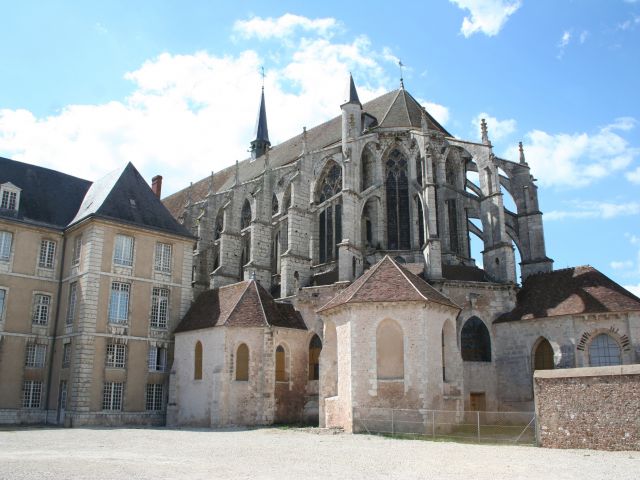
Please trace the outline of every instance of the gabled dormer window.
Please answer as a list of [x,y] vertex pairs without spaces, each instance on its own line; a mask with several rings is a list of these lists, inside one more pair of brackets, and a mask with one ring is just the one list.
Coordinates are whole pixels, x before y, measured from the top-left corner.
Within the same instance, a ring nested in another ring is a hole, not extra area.
[[19,206],[20,197],[21,189],[9,182],[0,185],[0,209],[11,210],[18,210]]

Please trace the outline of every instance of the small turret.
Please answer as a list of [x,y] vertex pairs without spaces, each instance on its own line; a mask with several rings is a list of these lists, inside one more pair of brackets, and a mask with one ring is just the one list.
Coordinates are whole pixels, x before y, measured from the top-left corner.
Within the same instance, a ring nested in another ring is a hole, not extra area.
[[263,155],[271,145],[269,140],[265,102],[264,91],[264,85],[262,88],[260,104],[258,116],[256,124],[256,134],[255,138],[251,143],[251,156],[253,160]]
[[481,134],[482,142],[483,144],[491,146],[491,143],[488,137],[488,130],[486,121],[483,117],[481,120]]
[[348,98],[345,103],[341,105],[342,113],[342,141],[343,153],[347,156],[347,145],[348,141],[354,139],[360,135],[362,131],[362,108],[352,76],[350,73],[349,83]]

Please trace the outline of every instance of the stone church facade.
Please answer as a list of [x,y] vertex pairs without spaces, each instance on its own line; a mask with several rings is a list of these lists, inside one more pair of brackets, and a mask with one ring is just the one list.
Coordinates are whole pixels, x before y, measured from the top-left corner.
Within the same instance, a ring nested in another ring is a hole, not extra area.
[[[483,120],[481,142],[453,138],[402,86],[362,105],[351,77],[346,101],[341,107],[341,115],[273,147],[269,142],[264,92],[261,98],[255,139],[251,143],[251,158],[214,174],[163,200],[169,211],[197,237],[193,266],[194,305],[177,330],[167,420],[169,424],[220,425],[319,420],[320,425],[357,429],[357,418],[376,408],[464,410],[533,410],[532,374],[535,369],[640,363],[640,299],[589,266],[556,271],[546,253],[543,226],[535,182],[520,145],[520,157],[515,162],[494,156],[487,125]],[[260,302],[242,294],[232,306],[219,307],[238,285],[258,285]],[[229,311],[237,313],[245,302],[263,307],[245,316],[251,320],[229,322]],[[289,305],[303,323],[284,322],[273,305]],[[482,269],[471,256],[470,234],[482,240]],[[522,287],[517,285],[515,248],[519,252]],[[504,195],[511,196],[516,212],[505,208]]]

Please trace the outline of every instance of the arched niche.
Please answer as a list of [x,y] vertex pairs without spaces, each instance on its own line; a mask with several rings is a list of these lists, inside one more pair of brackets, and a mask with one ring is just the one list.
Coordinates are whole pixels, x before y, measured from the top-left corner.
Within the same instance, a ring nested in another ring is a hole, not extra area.
[[378,380],[404,380],[404,343],[403,332],[401,327],[395,320],[385,319],[378,325],[376,333],[376,358],[377,376]]

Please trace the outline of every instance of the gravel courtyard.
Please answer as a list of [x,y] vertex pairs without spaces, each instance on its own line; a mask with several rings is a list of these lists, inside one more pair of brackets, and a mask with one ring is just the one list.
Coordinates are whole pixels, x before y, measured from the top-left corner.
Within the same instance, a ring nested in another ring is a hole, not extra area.
[[473,445],[439,442],[387,439],[374,436],[339,434],[317,429],[198,430],[144,429],[66,429],[0,429],[0,479],[152,479],[273,478],[284,479],[317,478],[334,479],[377,478],[422,479],[519,479],[523,478],[566,479],[638,479],[640,474],[640,452],[603,452],[583,450],[554,450],[529,447]]

